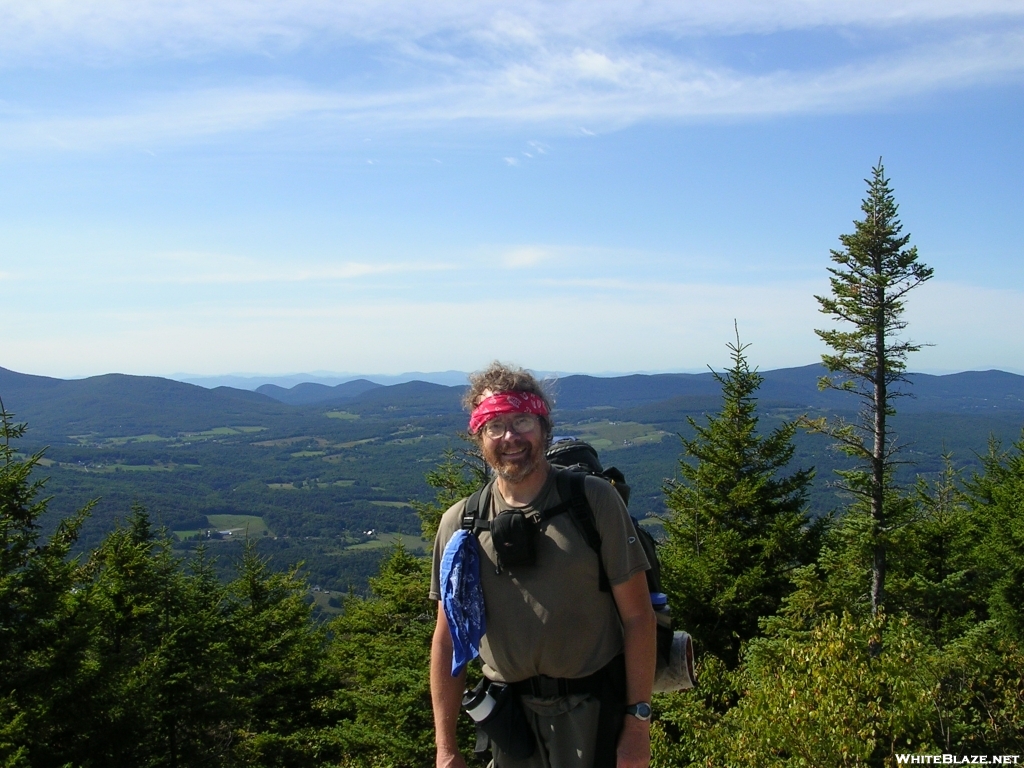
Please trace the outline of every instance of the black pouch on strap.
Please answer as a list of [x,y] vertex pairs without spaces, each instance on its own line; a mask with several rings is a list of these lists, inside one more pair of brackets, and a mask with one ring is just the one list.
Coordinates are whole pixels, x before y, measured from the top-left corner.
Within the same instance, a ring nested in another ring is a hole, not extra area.
[[481,731],[493,745],[508,757],[519,760],[532,756],[536,748],[535,737],[525,714],[519,695],[512,686],[488,680],[484,678],[473,691],[467,692],[463,700],[463,706],[476,723],[478,734],[477,753],[486,749],[480,736]]
[[521,566],[534,564],[536,557],[536,547],[537,525],[522,512],[510,511],[498,515],[490,521],[490,533],[501,566]]

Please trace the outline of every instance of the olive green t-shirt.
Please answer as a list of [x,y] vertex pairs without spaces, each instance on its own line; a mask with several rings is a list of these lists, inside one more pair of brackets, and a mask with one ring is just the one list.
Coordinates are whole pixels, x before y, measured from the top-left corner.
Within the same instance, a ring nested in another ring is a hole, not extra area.
[[[599,590],[599,564],[597,554],[588,544],[567,511],[538,524],[536,563],[526,566],[497,568],[497,556],[488,530],[479,531],[478,539],[481,556],[481,579],[486,609],[486,628],[480,650],[485,675],[494,680],[513,683],[539,674],[576,679],[596,672],[623,650],[622,628],[611,592]],[[618,585],[650,567],[627,510],[613,486],[600,478],[587,476],[584,487],[601,539],[602,560],[611,586]],[[451,507],[442,517],[434,546],[430,598],[440,600],[439,566],[446,544],[460,527],[465,503],[464,499]],[[532,504],[517,509],[528,515],[555,506],[559,501],[554,470]],[[511,509],[494,485],[490,510],[480,512],[488,520]]]

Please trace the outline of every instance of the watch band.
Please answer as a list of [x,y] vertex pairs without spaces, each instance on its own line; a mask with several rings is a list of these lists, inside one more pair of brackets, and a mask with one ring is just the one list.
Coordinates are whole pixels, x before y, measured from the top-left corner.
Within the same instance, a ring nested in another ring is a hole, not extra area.
[[650,720],[652,713],[651,705],[647,702],[638,702],[638,703],[625,707],[625,713],[638,719],[644,721]]

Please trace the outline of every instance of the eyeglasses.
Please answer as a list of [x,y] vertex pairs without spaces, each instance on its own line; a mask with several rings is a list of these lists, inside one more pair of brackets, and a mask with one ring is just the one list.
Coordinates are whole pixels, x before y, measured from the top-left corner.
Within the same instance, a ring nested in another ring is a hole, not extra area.
[[532,432],[538,427],[539,421],[537,416],[533,414],[520,414],[508,420],[494,419],[484,424],[481,430],[484,435],[492,439],[498,439],[502,437],[510,430],[516,434],[527,434]]

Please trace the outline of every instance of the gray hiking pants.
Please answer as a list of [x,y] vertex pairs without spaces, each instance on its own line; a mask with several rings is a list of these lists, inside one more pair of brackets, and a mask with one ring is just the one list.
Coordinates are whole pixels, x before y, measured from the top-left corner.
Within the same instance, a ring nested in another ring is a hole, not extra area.
[[493,758],[490,764],[491,768],[592,768],[594,762],[601,700],[594,696],[581,694],[554,698],[539,698],[527,695],[521,697],[524,711],[536,738],[537,748],[532,757],[522,760],[517,760],[504,755],[492,743]]

